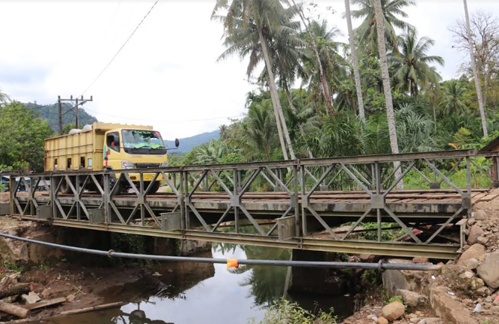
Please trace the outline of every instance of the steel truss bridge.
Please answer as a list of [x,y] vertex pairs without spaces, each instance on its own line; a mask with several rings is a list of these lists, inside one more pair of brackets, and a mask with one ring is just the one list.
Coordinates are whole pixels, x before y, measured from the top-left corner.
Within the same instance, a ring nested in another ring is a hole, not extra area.
[[[495,198],[493,190],[476,188],[480,182],[493,183],[491,168],[492,162],[477,151],[460,151],[365,156],[219,165],[206,165],[97,172],[88,171],[44,174],[29,174],[12,185],[9,213],[22,219],[45,221],[58,226],[161,237],[343,253],[395,256],[423,256],[439,259],[454,258],[464,243],[465,218],[471,215],[473,203],[480,200],[489,200]],[[151,174],[154,180],[161,179],[163,185],[159,193],[149,194]],[[130,189],[125,193],[121,192],[113,179],[118,178],[129,183]],[[134,185],[129,172],[139,173],[140,185]],[[69,193],[61,193],[61,186],[65,181],[69,186]],[[22,185],[28,188],[27,192],[18,191]],[[90,187],[98,189],[89,192]]]

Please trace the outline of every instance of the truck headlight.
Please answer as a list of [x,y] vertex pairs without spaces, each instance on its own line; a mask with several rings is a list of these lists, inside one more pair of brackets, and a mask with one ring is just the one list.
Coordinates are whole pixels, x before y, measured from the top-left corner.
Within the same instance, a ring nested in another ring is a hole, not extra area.
[[168,162],[164,162],[160,164],[160,167],[168,167]]
[[121,168],[124,169],[133,169],[135,167],[133,163],[129,161],[122,160],[121,163]]

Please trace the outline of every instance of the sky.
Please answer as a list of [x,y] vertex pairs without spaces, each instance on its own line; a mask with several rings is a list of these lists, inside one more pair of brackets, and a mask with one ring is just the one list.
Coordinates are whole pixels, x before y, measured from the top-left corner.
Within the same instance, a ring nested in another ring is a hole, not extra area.
[[[55,104],[59,95],[63,98],[76,97],[93,98],[82,107],[100,121],[131,124],[151,125],[162,133],[164,139],[184,138],[216,130],[222,125],[244,117],[246,93],[257,88],[246,77],[247,59],[243,60],[236,56],[220,61],[216,60],[224,50],[222,42],[223,29],[220,23],[210,19],[215,0],[161,0],[154,6],[155,0],[50,0],[0,0],[0,29],[2,33],[2,44],[0,52],[0,90],[13,100],[42,104]],[[468,56],[452,48],[452,34],[448,29],[464,16],[463,2],[459,0],[416,0],[416,6],[407,7],[407,21],[417,27],[419,37],[427,36],[436,41],[429,54],[442,56],[446,62],[444,67],[436,66],[444,80],[459,76],[458,68]],[[338,28],[345,36],[341,40],[346,41],[346,21],[343,17],[344,0],[319,0],[317,12],[333,26]],[[499,0],[468,0],[469,13],[481,10],[499,14]],[[361,21],[354,21],[354,29]]]

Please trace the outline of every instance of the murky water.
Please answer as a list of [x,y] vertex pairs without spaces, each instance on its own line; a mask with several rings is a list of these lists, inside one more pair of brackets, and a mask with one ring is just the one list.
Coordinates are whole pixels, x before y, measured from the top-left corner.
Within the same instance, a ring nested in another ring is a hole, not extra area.
[[[131,303],[118,308],[57,318],[49,321],[54,324],[83,323],[99,324],[104,323],[136,324],[141,323],[229,323],[234,324],[241,323],[258,322],[263,319],[267,307],[275,300],[284,295],[287,267],[251,266],[228,270],[224,264],[184,263],[163,264],[154,268],[158,275],[150,282],[145,281],[114,288],[104,294],[105,303],[125,300]],[[289,259],[289,251],[257,247],[247,247],[243,249],[237,246],[229,246],[220,244],[213,247],[212,254],[213,258],[264,259]],[[327,310],[331,307],[335,307],[337,315],[344,317],[352,313],[353,303],[352,298],[343,296],[333,297],[306,295],[293,295],[287,297],[296,301],[303,307],[312,311],[319,309]]]

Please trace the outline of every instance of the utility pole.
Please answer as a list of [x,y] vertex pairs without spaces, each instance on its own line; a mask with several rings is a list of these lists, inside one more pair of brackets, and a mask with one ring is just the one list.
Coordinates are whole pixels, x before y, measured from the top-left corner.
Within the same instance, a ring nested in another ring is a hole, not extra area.
[[58,99],[58,118],[59,130],[59,134],[62,135],[62,126],[63,128],[62,121],[62,109],[61,98],[59,94]]
[[[58,103],[59,125],[59,134],[62,134],[62,127],[63,129],[62,120],[62,116],[68,112],[73,110],[74,108],[75,112],[75,128],[79,128],[79,106],[84,104],[89,101],[93,101],[93,96],[90,96],[90,99],[85,99],[82,95],[81,98],[76,97],[74,99],[72,95],[71,95],[69,99],[61,99],[60,95],[59,97],[58,95]],[[63,101],[67,101],[71,103],[71,104],[76,103],[70,109],[63,113],[62,110],[62,103]]]

